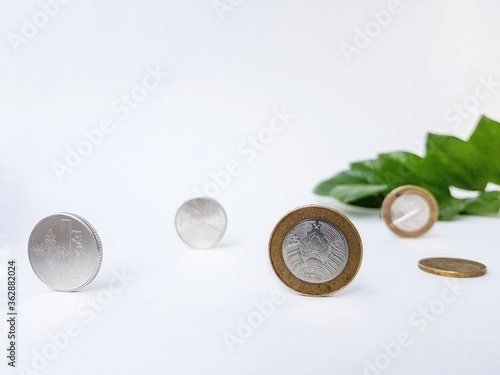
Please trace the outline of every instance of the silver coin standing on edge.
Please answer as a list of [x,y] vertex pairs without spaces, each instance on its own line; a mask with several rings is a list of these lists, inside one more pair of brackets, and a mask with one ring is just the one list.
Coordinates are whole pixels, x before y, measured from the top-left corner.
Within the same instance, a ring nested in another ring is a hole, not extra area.
[[206,197],[202,197],[189,200],[182,204],[178,210],[176,215],[175,222],[177,232],[180,237],[185,243],[194,248],[208,248],[213,246],[219,242],[224,235],[227,225],[227,217],[223,208],[216,200]]
[[32,268],[41,281],[51,288],[58,291],[76,291],[88,285],[97,276],[102,263],[103,253],[101,240],[93,227],[84,219],[76,215],[68,213],[57,213],[41,220],[34,228],[29,238],[28,251],[29,258]]

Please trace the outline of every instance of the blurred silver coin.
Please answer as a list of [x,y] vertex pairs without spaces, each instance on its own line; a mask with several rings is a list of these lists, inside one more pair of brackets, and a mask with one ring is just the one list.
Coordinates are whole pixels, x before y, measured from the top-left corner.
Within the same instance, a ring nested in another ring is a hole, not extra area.
[[425,189],[417,186],[407,185],[396,188],[388,194],[382,205],[382,216],[385,222],[391,230],[400,236],[405,237],[417,237],[422,235],[428,231],[434,224],[438,218],[439,212],[438,204],[432,194]]
[[103,254],[101,241],[96,231],[87,221],[77,215],[66,213],[58,213],[42,219],[35,227],[30,235],[28,247],[29,260],[33,269],[42,282],[51,288],[60,291],[76,291],[88,285],[97,275],[101,267]]
[[392,223],[399,228],[406,231],[411,232],[419,230],[427,224],[430,214],[430,208],[426,201],[421,196],[414,194],[406,194],[408,195],[403,195],[396,199],[393,204],[391,210],[391,215]]
[[219,242],[224,235],[227,225],[227,217],[225,212],[221,205],[215,200],[211,198],[203,197],[189,200],[182,204],[178,210],[176,216],[175,221],[177,233],[185,243],[194,248],[207,248],[213,246]]

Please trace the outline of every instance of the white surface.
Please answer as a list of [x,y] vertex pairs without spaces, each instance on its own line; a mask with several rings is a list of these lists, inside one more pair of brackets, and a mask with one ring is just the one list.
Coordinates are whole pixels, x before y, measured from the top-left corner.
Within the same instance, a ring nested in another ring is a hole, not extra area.
[[[366,370],[367,361],[383,360],[383,347],[405,332],[411,343],[381,374],[498,373],[498,348],[500,344],[499,257],[499,218],[465,217],[451,223],[438,223],[427,236],[415,240],[396,238],[375,214],[346,211],[361,233],[365,251],[359,276],[343,292],[328,298],[306,298],[286,289],[275,276],[268,262],[267,241],[273,226],[286,211],[300,205],[324,201],[311,195],[315,183],[347,167],[350,161],[374,157],[377,153],[401,149],[419,152],[426,132],[440,130],[466,138],[472,130],[479,115],[445,121],[451,108],[473,96],[482,76],[500,80],[499,4],[494,1],[402,2],[402,11],[348,64],[339,45],[353,42],[356,27],[363,28],[372,18],[370,12],[388,8],[388,2],[292,1],[243,1],[220,19],[210,1],[71,1],[15,54],[7,35],[20,32],[24,17],[31,18],[40,8],[37,2],[0,2],[0,176],[2,250],[0,311],[4,311],[6,258],[16,258],[19,265],[18,363],[30,368],[35,354],[50,345],[49,335],[60,332],[70,322],[80,331],[48,364],[42,374],[276,374],[351,374],[378,373]],[[29,232],[40,218],[58,211],[75,212],[90,221],[102,236],[105,260],[100,274],[89,287],[76,294],[49,291],[30,269],[26,248]],[[227,211],[229,224],[226,236],[215,249],[191,251],[175,234],[174,214],[181,203],[206,186],[213,174],[227,167],[236,174],[217,197]],[[416,314],[441,296],[448,280],[421,272],[416,266],[419,259],[433,256],[455,256],[481,261],[490,268],[486,277],[459,281],[465,290],[428,326]],[[60,183],[50,164],[64,161],[68,147],[76,147],[84,138],[81,131],[96,128],[103,119],[110,119],[115,128]],[[285,299],[231,355],[223,339],[225,333],[235,334],[240,321],[256,314],[254,303],[269,298],[282,291]],[[120,96],[136,88],[148,74],[148,66],[170,72],[129,115],[111,109]],[[297,116],[261,150],[252,152],[247,139],[270,125],[276,108]],[[92,316],[85,304],[88,298],[109,295],[108,284],[121,269],[135,278],[101,311]],[[498,87],[478,104],[479,111],[500,120]],[[0,342],[6,345],[6,333],[1,333]]]

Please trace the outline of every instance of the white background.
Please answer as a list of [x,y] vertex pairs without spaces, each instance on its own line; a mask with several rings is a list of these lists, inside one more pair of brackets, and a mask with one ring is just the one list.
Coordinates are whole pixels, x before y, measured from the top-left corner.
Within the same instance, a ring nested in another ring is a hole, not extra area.
[[[32,360],[52,343],[48,335],[60,332],[69,322],[78,325],[79,333],[40,371],[18,373],[69,374],[273,374],[376,374],[367,363],[382,363],[383,374],[497,373],[500,336],[498,218],[463,217],[451,223],[437,223],[428,235],[419,239],[399,239],[387,230],[376,213],[343,209],[357,226],[364,243],[364,260],[357,278],[342,292],[327,298],[303,297],[284,287],[269,266],[267,242],[274,224],[290,209],[308,203],[335,204],[311,194],[316,183],[346,168],[351,161],[372,158],[378,153],[403,149],[419,153],[427,131],[440,131],[465,138],[472,132],[480,111],[499,121],[500,113],[498,86],[487,99],[480,100],[477,113],[468,112],[454,123],[443,118],[452,107],[470,99],[483,76],[500,81],[500,5],[494,1],[404,1],[388,23],[348,62],[340,47],[342,43],[353,44],[357,28],[363,29],[375,18],[370,12],[388,8],[388,1],[241,1],[219,17],[211,1],[70,1],[15,52],[8,35],[22,35],[23,17],[31,21],[41,8],[37,1],[0,1],[0,196],[2,312],[6,310],[6,259],[18,259],[18,364],[33,369]],[[102,236],[105,258],[100,274],[88,288],[76,293],[54,293],[35,277],[28,262],[26,245],[31,229],[41,218],[59,211],[75,212],[90,221]],[[230,217],[226,235],[217,247],[207,250],[190,250],[176,235],[173,221],[177,207],[211,182],[211,174],[222,170],[232,159],[240,164],[239,173],[216,195]],[[486,277],[460,280],[461,294],[436,315],[416,325],[415,314],[439,300],[448,279],[423,273],[416,267],[419,259],[434,256],[453,256],[478,260],[490,267]],[[104,117],[112,120],[114,129],[60,182],[53,170],[53,162],[64,163],[68,151],[85,139],[81,131],[96,128]],[[170,73],[125,119],[111,110],[112,103],[141,84],[149,65]],[[225,333],[237,335],[238,323],[258,311],[253,302],[267,299],[278,290],[284,299],[250,336],[229,350],[223,339]],[[284,109],[297,116],[249,162],[240,144],[269,125],[274,109]],[[125,272],[135,278],[88,324],[77,308],[106,291],[116,272]],[[388,361],[382,345],[393,343],[402,332],[409,333],[411,344]],[[7,343],[5,324],[0,335],[2,349]],[[2,375],[7,365],[2,353]]]

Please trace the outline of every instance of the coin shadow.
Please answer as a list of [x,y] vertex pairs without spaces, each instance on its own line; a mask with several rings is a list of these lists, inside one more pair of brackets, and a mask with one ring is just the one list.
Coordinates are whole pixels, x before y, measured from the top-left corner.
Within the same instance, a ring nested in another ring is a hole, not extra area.
[[77,293],[82,292],[87,292],[103,290],[108,288],[109,286],[109,280],[93,280],[90,284],[81,289],[76,291]]
[[348,286],[337,293],[334,294],[326,297],[329,297],[334,298],[339,297],[349,297],[364,293],[366,293],[367,289],[367,288],[362,285],[351,285],[353,286]]
[[355,296],[359,294],[365,293],[365,295],[368,289],[362,285],[355,285],[353,286],[347,286],[343,289],[339,291],[332,294],[324,295],[310,295],[299,293],[303,296],[313,298],[313,299],[318,298],[334,298],[332,299],[338,298]]
[[230,238],[226,240],[224,240],[224,239],[215,245],[207,249],[216,250],[226,250],[229,248],[236,247],[238,242],[239,241],[237,241]]

